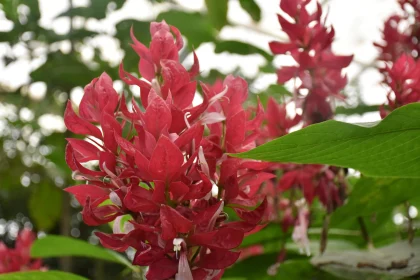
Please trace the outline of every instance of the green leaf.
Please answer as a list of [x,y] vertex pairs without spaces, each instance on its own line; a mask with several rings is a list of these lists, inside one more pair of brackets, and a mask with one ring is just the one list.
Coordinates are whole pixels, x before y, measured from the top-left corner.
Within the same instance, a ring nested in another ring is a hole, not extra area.
[[[117,9],[121,8],[125,1],[126,0],[91,0],[91,5],[87,7],[78,7],[72,8],[58,15],[57,17],[69,16],[73,17],[75,16],[79,16],[87,18],[92,18],[101,19],[105,18],[107,14],[107,10],[111,7]],[[111,6],[108,4],[113,3]]]
[[355,115],[355,114],[359,115],[363,115],[364,113],[373,112],[378,112],[379,108],[380,105],[370,105],[360,104],[355,107],[343,107],[341,106],[336,108],[335,110],[335,114],[338,115]]
[[60,52],[55,52],[48,55],[46,63],[31,73],[31,78],[35,81],[42,81],[46,83],[50,91],[55,90],[60,90],[68,92],[73,88],[79,86],[84,86],[90,82],[95,77],[100,75],[100,71],[94,71],[90,69],[74,55],[68,54],[64,54]]
[[352,251],[336,252],[326,253],[320,256],[314,257],[311,261],[312,264],[345,279],[402,279],[420,274],[420,238],[416,238],[411,245],[406,241],[401,241],[385,247],[368,251],[360,251],[362,250]]
[[216,40],[213,28],[211,23],[208,18],[204,16],[200,13],[190,13],[174,10],[161,13],[157,18],[158,21],[165,20],[167,23],[175,26],[181,31],[182,35],[186,37],[188,41],[188,46],[191,47],[198,48],[201,43],[208,42],[212,42]]
[[270,224],[258,232],[257,233],[246,236],[241,244],[241,247],[245,247],[250,246],[256,244],[261,244],[273,241],[277,241],[279,244],[278,240],[281,240],[285,234],[282,230],[280,226],[276,224]]
[[45,271],[47,272],[39,271],[29,271],[25,272],[21,272],[1,274],[0,276],[0,280],[88,280],[88,279],[77,275],[59,271]]
[[259,22],[261,19],[261,11],[260,7],[256,4],[254,0],[239,0],[239,2],[242,8],[250,15],[253,20]]
[[278,269],[276,275],[272,276],[268,275],[267,271],[276,261],[278,253],[273,254],[265,254],[248,258],[234,265],[233,267],[226,270],[223,276],[226,277],[237,277],[240,279],[253,279],[274,279],[301,280],[305,279],[318,280],[335,280],[337,278],[313,267],[307,260],[289,260],[281,264]]
[[216,29],[219,30],[224,27],[227,23],[228,4],[228,0],[205,0],[206,6],[207,6],[208,16],[211,22]]
[[226,40],[228,41],[219,41],[215,43],[216,47],[215,48],[215,53],[229,52],[230,53],[244,55],[259,54],[261,55],[268,60],[272,60],[273,56],[261,49],[250,44],[238,41],[230,40]]
[[420,141],[418,141],[420,129],[420,104],[415,103],[407,105],[396,110],[378,124],[367,123],[363,125],[356,125],[332,120],[313,125],[279,138],[245,153],[231,155],[236,157],[278,162],[288,162],[308,164],[326,164],[354,168],[369,176],[420,178]]
[[47,231],[53,228],[59,219],[61,215],[62,196],[63,194],[62,190],[52,184],[42,183],[36,187],[29,200],[29,210],[31,218],[33,219],[38,229],[41,230]]
[[93,245],[81,240],[63,236],[47,235],[46,237],[36,240],[31,247],[31,256],[34,258],[41,258],[64,257],[70,256],[75,257],[85,257],[98,259],[122,264],[136,271],[136,268],[125,258],[119,254],[101,247]]
[[420,181],[419,179],[411,179],[405,178],[401,179],[379,178],[361,178],[356,184],[348,199],[347,203],[334,212],[331,218],[332,222],[337,224],[341,221],[345,221],[353,217],[366,216],[383,211],[389,210],[400,204],[412,198],[420,197],[420,188],[418,188]]

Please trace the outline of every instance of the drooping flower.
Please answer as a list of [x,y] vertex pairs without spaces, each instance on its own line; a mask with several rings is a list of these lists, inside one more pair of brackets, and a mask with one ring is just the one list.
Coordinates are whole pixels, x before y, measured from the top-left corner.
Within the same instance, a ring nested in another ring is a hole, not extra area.
[[292,79],[298,79],[298,86],[295,90],[296,97],[304,100],[298,103],[303,103],[303,118],[306,124],[311,124],[326,120],[332,117],[332,111],[330,103],[331,98],[345,99],[340,92],[347,83],[347,78],[342,75],[342,69],[348,66],[352,60],[353,56],[343,56],[335,55],[332,50],[332,44],[335,33],[333,28],[327,28],[321,19],[322,11],[321,5],[317,2],[317,9],[311,14],[309,13],[307,7],[311,1],[281,0],[280,5],[281,10],[288,15],[288,18],[282,15],[278,15],[279,22],[282,29],[289,37],[289,42],[280,42],[274,41],[269,44],[271,51],[277,55],[290,55],[296,62],[297,66],[286,66],[282,67],[277,71],[278,83],[283,84]]

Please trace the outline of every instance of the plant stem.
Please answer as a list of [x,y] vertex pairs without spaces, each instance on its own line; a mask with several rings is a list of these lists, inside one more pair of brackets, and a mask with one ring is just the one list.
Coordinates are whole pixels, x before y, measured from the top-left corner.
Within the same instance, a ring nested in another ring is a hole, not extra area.
[[370,237],[365,223],[363,217],[359,216],[357,219],[360,226],[361,232],[362,232],[362,236],[365,241],[367,244],[369,248],[373,248],[373,243],[371,237]]
[[406,202],[405,203],[407,213],[408,225],[408,240],[410,244],[412,244],[415,234],[415,230],[413,224],[413,220],[410,215],[409,211],[410,207],[410,203],[408,201]]
[[320,254],[322,254],[325,252],[327,245],[328,235],[328,231],[330,220],[331,213],[327,213],[324,217],[323,221],[323,225],[321,234],[320,247]]

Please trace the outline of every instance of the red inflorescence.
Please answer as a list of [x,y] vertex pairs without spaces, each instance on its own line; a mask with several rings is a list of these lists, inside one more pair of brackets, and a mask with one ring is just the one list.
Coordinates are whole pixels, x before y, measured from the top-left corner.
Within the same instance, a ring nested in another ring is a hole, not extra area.
[[28,229],[23,229],[19,234],[16,240],[15,247],[13,248],[9,248],[2,242],[0,242],[0,274],[5,273],[21,271],[38,270],[43,270],[41,259],[31,259],[30,252],[32,244],[35,239],[35,234]]
[[[373,44],[378,47],[380,52],[378,60],[385,63],[385,67],[381,68],[380,70],[384,76],[384,83],[390,88],[387,97],[388,103],[380,107],[380,114],[382,118],[386,117],[392,110],[407,104],[415,102],[420,102],[420,64],[418,59],[420,50],[419,37],[420,39],[420,1],[416,0],[399,0],[400,5],[404,13],[404,16],[395,15],[391,16],[384,24],[383,35],[384,43],[377,43]],[[414,19],[413,23],[409,23],[410,19]],[[408,28],[403,26],[408,24]]]
[[[248,94],[246,82],[240,78],[228,76],[218,90],[201,83],[203,102],[195,107],[192,102],[197,89],[196,77],[199,71],[199,62],[194,53],[194,64],[188,72],[179,62],[178,51],[183,47],[182,34],[174,27],[163,22],[150,24],[152,38],[149,48],[138,41],[132,31],[133,47],[140,57],[139,72],[144,79],[137,78],[120,67],[120,77],[126,84],[139,86],[141,96],[141,106],[133,99],[127,104],[124,94],[120,95],[114,90],[111,78],[105,73],[85,87],[78,114],[73,110],[72,103],[68,103],[64,118],[67,128],[74,133],[87,136],[85,140],[70,138],[66,149],[66,160],[76,179],[85,180],[86,184],[69,187],[67,191],[73,194],[83,207],[82,215],[85,223],[94,226],[114,221],[113,234],[96,232],[103,246],[121,252],[131,247],[136,249],[133,264],[149,267],[146,275],[147,279],[220,279],[224,269],[233,264],[239,258],[240,252],[233,250],[240,245],[245,235],[259,228],[265,217],[267,202],[257,191],[263,182],[274,175],[263,172],[268,164],[255,161],[230,158],[227,153],[245,151],[254,147],[258,129],[264,116],[261,106],[252,120],[241,106]],[[224,207],[231,207],[241,220],[233,222],[228,222]],[[99,161],[99,169],[89,169],[82,163]]]
[[[387,62],[395,62],[402,54],[406,54],[417,59],[420,54],[420,46],[419,42],[420,34],[420,0],[398,0],[404,15],[393,15],[385,22],[383,30],[383,43],[375,43],[374,45],[378,47],[380,51],[379,60]],[[414,17],[411,24],[409,20],[410,17]]]
[[380,114],[382,118],[386,117],[392,110],[407,104],[415,102],[420,102],[420,61],[415,61],[414,58],[406,54],[402,54],[391,66],[387,65],[383,71],[385,78],[385,82],[389,87],[390,89],[387,95],[388,104],[380,107]]
[[348,66],[352,60],[352,56],[339,56],[334,54],[332,50],[332,44],[335,32],[333,28],[327,28],[321,19],[322,11],[321,5],[317,3],[316,11],[312,14],[308,12],[307,7],[312,1],[310,0],[281,0],[280,7],[287,16],[278,15],[279,22],[282,29],[289,37],[289,42],[271,42],[270,47],[273,54],[287,54],[292,56],[297,65],[295,66],[288,66],[282,67],[277,71],[278,83],[282,84],[290,80],[298,78],[300,83],[295,92],[301,103],[303,103],[303,119],[306,125],[323,121],[332,118],[333,112],[329,101],[329,97],[344,98],[340,92],[347,83],[347,78],[342,75],[342,69]]

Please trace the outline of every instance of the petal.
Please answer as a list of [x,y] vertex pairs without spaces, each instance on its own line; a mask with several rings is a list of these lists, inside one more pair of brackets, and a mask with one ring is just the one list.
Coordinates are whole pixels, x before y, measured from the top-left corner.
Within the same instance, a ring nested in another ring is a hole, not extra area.
[[220,250],[212,249],[210,253],[203,256],[198,265],[202,268],[211,269],[223,269],[228,267],[232,265],[236,262],[239,257],[241,253],[239,252],[233,252],[226,250]]
[[162,280],[169,279],[175,275],[178,269],[178,265],[176,261],[169,259],[165,257],[155,262],[150,265],[147,273],[146,274],[146,278],[149,279],[158,280]]
[[67,128],[72,132],[76,134],[89,135],[95,136],[97,138],[102,139],[102,134],[100,130],[95,126],[87,121],[77,116],[72,107],[71,101],[69,100],[67,104],[66,109],[64,115],[64,121]]
[[171,179],[180,169],[184,162],[184,157],[182,153],[176,145],[172,142],[165,136],[161,136],[158,141],[151,157],[149,165],[149,172],[155,179],[160,180],[167,181]]
[[160,212],[161,221],[162,227],[162,239],[166,240],[170,240],[176,237],[178,233],[188,233],[191,229],[193,225],[191,221],[187,219],[183,216],[176,210],[166,205],[162,205]]

